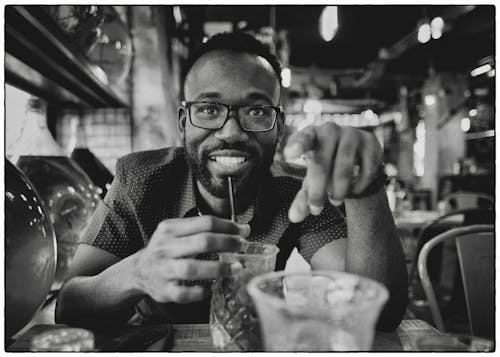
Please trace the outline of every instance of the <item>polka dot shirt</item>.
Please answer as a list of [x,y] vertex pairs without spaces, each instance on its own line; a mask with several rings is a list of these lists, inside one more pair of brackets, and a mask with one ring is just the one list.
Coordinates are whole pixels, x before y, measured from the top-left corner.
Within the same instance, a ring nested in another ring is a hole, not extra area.
[[[129,256],[145,246],[160,222],[166,219],[193,216],[198,214],[192,175],[186,163],[183,148],[168,148],[158,150],[139,152],[128,155],[118,160],[115,178],[104,200],[98,207],[80,243],[94,245],[122,258]],[[292,250],[296,247],[301,255],[309,262],[316,251],[330,241],[347,237],[345,220],[336,208],[328,204],[319,216],[310,215],[301,223],[293,224],[288,221],[288,210],[301,185],[300,179],[289,176],[290,172],[297,172],[280,164],[266,177],[259,193],[248,209],[237,217],[237,222],[250,224],[251,230],[249,240],[276,244],[279,248],[275,270],[282,270]],[[184,318],[178,307],[176,317],[160,312],[158,308],[151,309],[152,299],[146,299],[149,306],[142,313],[163,315],[164,319],[178,323],[187,322],[207,322]],[[199,255],[198,259],[217,259],[217,253]],[[199,311],[192,307],[189,315],[200,313],[207,316],[208,309],[204,312],[205,306]]]

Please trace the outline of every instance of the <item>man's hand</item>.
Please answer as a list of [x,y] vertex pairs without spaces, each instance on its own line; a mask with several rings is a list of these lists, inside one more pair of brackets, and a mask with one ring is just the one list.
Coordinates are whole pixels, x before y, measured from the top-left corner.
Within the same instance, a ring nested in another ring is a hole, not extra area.
[[183,280],[198,280],[211,279],[230,274],[232,270],[239,268],[217,261],[206,261],[194,259],[196,255],[208,252],[239,251],[246,243],[245,238],[250,234],[250,227],[246,225],[240,225],[225,219],[209,216],[196,217],[165,220],[159,224],[149,243],[138,255],[136,262],[137,284],[143,292],[149,295],[158,302],[172,302],[185,303],[202,300],[207,294],[208,287],[200,286],[183,286],[178,283]]
[[359,194],[372,182],[382,162],[382,149],[377,139],[373,134],[351,127],[342,127],[330,122],[319,126],[310,126],[295,134],[290,138],[284,150],[285,158],[292,159],[304,155],[307,163],[307,173],[301,189],[297,194],[289,210],[289,219],[293,222],[300,222],[310,214],[320,214],[327,198],[337,201],[341,201],[351,194]]

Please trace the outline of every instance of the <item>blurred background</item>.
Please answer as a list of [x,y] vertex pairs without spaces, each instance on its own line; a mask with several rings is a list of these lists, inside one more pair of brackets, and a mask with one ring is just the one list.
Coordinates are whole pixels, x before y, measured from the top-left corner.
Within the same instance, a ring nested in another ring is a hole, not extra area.
[[[180,144],[176,120],[180,89],[180,73],[188,55],[200,43],[217,32],[240,30],[249,31],[271,46],[283,65],[283,98],[288,134],[311,124],[317,125],[327,121],[366,128],[376,134],[384,147],[385,160],[392,175],[408,190],[414,192],[414,204],[433,209],[442,195],[463,188],[493,193],[494,150],[495,16],[494,6],[454,5],[268,6],[101,6],[61,5],[57,6],[7,6],[6,11],[6,156],[14,160],[23,153],[22,140],[35,120],[27,102],[35,97],[43,104],[37,112],[61,149],[68,154],[77,146],[86,146],[112,174],[117,158],[130,152]],[[31,135],[28,143],[38,148],[44,143],[34,143]]]
[[[8,337],[21,328],[44,301],[47,293],[56,291],[64,279],[77,243],[97,204],[105,195],[113,178],[116,159],[131,152],[181,145],[177,124],[177,109],[180,102],[181,72],[189,54],[216,32],[246,30],[271,47],[283,65],[282,102],[286,115],[286,137],[307,126],[333,122],[373,132],[383,146],[387,173],[391,179],[387,191],[411,271],[420,243],[418,232],[425,222],[447,212],[446,197],[455,192],[468,191],[493,200],[495,189],[495,9],[493,5],[346,5],[338,6],[226,5],[119,6],[103,5],[18,5],[5,7],[5,154],[9,170],[6,174],[6,212],[14,216],[6,218],[7,313]],[[35,270],[44,272],[33,289],[40,297],[35,301],[21,301],[27,296],[23,277],[32,277]],[[40,246],[33,246],[33,227],[45,239],[43,258]],[[19,251],[27,253],[22,259],[15,253]],[[283,160],[279,151],[275,161]]]

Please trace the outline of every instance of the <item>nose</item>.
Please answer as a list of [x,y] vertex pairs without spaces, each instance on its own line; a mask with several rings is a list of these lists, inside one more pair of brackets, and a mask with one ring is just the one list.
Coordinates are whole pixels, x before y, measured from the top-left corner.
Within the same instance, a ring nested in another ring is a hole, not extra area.
[[229,113],[229,117],[224,126],[215,132],[215,137],[220,140],[228,143],[232,143],[246,141],[249,139],[248,133],[242,128],[239,122],[237,112],[233,111]]

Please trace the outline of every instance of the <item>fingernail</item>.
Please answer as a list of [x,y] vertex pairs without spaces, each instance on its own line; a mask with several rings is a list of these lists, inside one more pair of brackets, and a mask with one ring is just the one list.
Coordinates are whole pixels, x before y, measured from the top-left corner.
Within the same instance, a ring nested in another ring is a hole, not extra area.
[[299,215],[296,210],[291,210],[293,209],[289,210],[288,217],[291,223],[297,223],[301,220]]
[[360,166],[358,165],[354,165],[353,168],[353,179],[357,179],[359,177],[360,171]]
[[232,275],[236,274],[242,270],[243,268],[242,264],[239,262],[232,262],[230,266],[230,271]]
[[340,206],[343,202],[344,201],[340,201],[336,200],[330,198],[329,201],[332,205],[336,206]]
[[246,224],[238,224],[240,232],[243,237],[248,237],[250,233],[251,230],[250,225]]
[[309,210],[312,215],[318,215],[322,212],[323,208],[323,206],[318,206],[310,204],[309,205]]
[[284,153],[285,157],[290,158],[292,158],[297,155],[300,148],[300,145],[297,143],[293,143],[291,144],[286,146],[284,150]]
[[241,252],[245,252],[247,251],[249,246],[249,242],[245,239],[241,238],[240,241],[240,250]]

